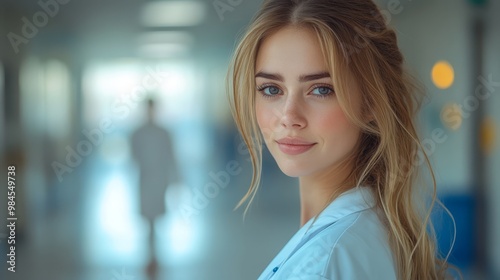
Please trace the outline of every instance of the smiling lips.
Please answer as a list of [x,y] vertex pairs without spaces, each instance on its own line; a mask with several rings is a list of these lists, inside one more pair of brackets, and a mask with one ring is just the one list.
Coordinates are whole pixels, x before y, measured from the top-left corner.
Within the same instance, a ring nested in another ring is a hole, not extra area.
[[276,141],[277,144],[281,151],[286,154],[292,155],[296,155],[301,154],[307,151],[313,147],[316,143],[305,141],[298,138],[294,138],[288,137],[287,138],[283,138]]

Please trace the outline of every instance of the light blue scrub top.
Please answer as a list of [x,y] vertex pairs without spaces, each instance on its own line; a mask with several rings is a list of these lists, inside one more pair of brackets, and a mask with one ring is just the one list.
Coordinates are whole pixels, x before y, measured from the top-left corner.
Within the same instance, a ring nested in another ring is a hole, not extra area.
[[322,211],[315,222],[309,230],[308,229],[314,219],[314,216],[303,226],[299,230],[272,261],[257,280],[297,280],[302,279],[317,280],[355,280],[378,279],[389,280],[396,279],[397,273],[392,253],[389,245],[387,231],[376,212],[374,195],[368,187],[358,187],[345,192]]

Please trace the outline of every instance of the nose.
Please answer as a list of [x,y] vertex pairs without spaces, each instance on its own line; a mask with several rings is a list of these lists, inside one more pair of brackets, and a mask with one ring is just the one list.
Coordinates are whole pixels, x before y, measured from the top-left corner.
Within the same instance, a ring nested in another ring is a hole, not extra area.
[[303,100],[299,99],[301,98],[288,96],[285,102],[280,120],[280,123],[283,128],[293,129],[300,129],[305,128],[307,124],[306,119],[304,115]]

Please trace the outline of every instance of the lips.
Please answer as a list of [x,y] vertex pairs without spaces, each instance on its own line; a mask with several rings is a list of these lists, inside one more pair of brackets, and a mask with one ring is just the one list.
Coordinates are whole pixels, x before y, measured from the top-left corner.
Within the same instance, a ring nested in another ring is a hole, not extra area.
[[299,138],[286,137],[281,139],[277,140],[276,141],[280,150],[284,153],[290,155],[296,155],[304,153],[311,149],[317,143],[307,141]]

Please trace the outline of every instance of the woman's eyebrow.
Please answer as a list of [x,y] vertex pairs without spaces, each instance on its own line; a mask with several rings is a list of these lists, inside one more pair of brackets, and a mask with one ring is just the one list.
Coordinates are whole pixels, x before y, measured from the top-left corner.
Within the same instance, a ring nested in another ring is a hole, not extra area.
[[[304,75],[299,76],[299,82],[305,82],[324,78],[328,78],[332,76],[327,72],[319,72],[319,73]],[[260,71],[255,75],[255,78],[259,77],[264,78],[275,80],[282,82],[284,81],[283,76],[279,74],[267,73]]]
[[327,72],[321,72],[319,73],[307,75],[301,75],[299,78],[299,82],[303,82],[315,80],[325,78],[330,78],[330,74]]
[[255,75],[255,78],[259,77],[268,79],[275,80],[282,82],[284,81],[283,76],[279,74],[275,74],[267,73],[260,71]]

